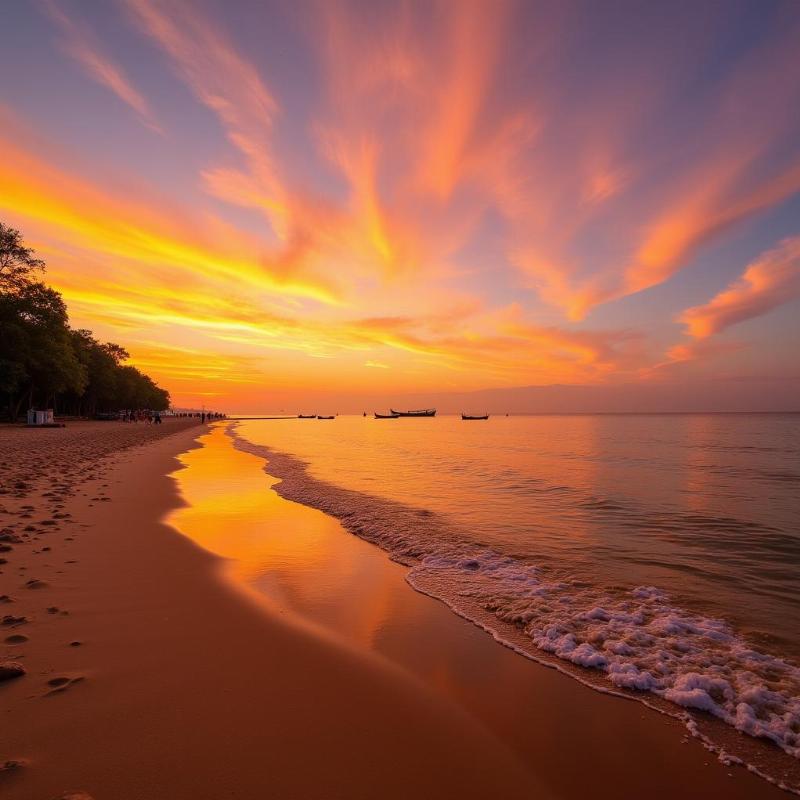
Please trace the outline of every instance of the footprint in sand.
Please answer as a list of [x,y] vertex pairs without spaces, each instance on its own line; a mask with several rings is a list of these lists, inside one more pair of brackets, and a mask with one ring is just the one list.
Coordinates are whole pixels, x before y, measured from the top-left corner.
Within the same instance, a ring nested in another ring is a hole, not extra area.
[[21,644],[29,641],[29,637],[22,634],[15,634],[9,636],[4,639],[5,643],[14,645],[15,644]]
[[28,764],[24,759],[11,759],[0,763],[0,777],[4,777],[12,773],[17,772],[22,769]]
[[38,589],[47,588],[49,584],[44,581],[37,579],[31,579],[26,582],[25,587],[29,589]]
[[48,680],[47,685],[51,688],[44,694],[47,696],[65,691],[76,684],[84,680],[83,676],[68,677],[64,676],[60,676]]
[[0,662],[0,682],[11,680],[24,676],[26,673],[24,666],[18,662],[12,661],[6,661],[4,662]]

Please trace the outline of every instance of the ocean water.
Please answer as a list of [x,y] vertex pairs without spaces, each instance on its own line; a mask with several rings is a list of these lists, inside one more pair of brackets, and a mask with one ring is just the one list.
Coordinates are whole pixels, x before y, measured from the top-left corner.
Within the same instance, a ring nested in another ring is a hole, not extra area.
[[376,544],[410,569],[408,581],[529,655],[559,665],[598,688],[647,697],[663,707],[703,712],[796,758],[800,755],[800,466],[800,415],[709,415],[515,416],[466,423],[457,417],[385,420],[342,416],[332,421],[304,420],[242,421],[231,428],[238,447],[267,457],[269,473],[283,480],[275,489],[288,498],[319,508],[340,519],[348,530]]

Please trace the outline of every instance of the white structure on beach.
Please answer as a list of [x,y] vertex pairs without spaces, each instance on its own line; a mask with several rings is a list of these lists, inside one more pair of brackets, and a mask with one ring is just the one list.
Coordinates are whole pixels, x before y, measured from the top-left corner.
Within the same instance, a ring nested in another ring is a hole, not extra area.
[[29,409],[27,413],[27,423],[29,426],[44,425],[54,425],[54,413],[53,409],[40,410],[34,409]]

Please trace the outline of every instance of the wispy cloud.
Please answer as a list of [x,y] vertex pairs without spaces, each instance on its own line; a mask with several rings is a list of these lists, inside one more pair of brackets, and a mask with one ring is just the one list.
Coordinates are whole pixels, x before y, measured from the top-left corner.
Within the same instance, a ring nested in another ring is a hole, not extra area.
[[127,0],[127,6],[140,28],[168,54],[177,72],[199,100],[219,118],[231,143],[243,157],[249,170],[249,175],[233,170],[209,170],[205,176],[208,186],[226,199],[263,208],[278,233],[284,232],[285,197],[270,148],[273,122],[279,110],[276,101],[253,65],[240,54],[233,42],[224,35],[222,27],[204,16],[196,6],[177,0],[168,4],[144,0]]
[[[399,3],[316,2],[243,7],[237,15],[219,15],[220,6],[181,0],[119,0],[136,34],[124,42],[156,57],[145,72],[151,81],[160,69],[178,78],[147,86],[186,107],[175,133],[145,152],[129,152],[112,180],[72,164],[66,138],[60,151],[4,125],[0,137],[0,210],[36,241],[76,315],[143,343],[137,355],[154,370],[174,368],[183,385],[216,391],[202,376],[206,350],[209,374],[230,385],[277,381],[289,384],[434,388],[615,381],[697,364],[732,350],[709,336],[797,295],[791,242],[763,257],[713,300],[691,297],[681,319],[692,337],[663,354],[663,341],[674,322],[672,306],[630,326],[635,299],[591,317],[596,307],[661,285],[731,232],[739,232],[800,192],[800,61],[796,59],[797,14],[745,36],[712,6],[686,15],[686,44],[652,23],[659,4],[602,11],[610,30],[617,12],[642,36],[589,36],[597,20],[592,6],[581,15],[515,2]],[[146,124],[159,128],[146,96],[112,58],[117,52],[56,0],[42,0],[68,52],[94,80],[111,89]],[[726,47],[707,47],[711,29]]]
[[697,339],[704,339],[740,322],[760,316],[800,296],[800,236],[785,240],[777,247],[763,254],[745,269],[742,275],[707,303],[690,308],[681,313],[678,320],[686,325],[688,334]]
[[69,17],[60,6],[57,0],[39,0],[50,18],[61,31],[62,37],[61,43],[66,53],[78,63],[93,80],[112,91],[117,97],[134,111],[145,126],[162,135],[163,131],[144,95],[133,84],[121,66],[105,53],[95,37],[84,23]]

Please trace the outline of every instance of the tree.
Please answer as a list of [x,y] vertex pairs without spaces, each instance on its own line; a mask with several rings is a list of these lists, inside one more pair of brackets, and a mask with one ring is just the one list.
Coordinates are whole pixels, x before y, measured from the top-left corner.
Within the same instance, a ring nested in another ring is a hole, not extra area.
[[0,363],[5,366],[0,383],[8,396],[11,415],[15,419],[25,399],[31,407],[37,400],[46,405],[51,404],[57,395],[66,391],[82,392],[87,379],[87,372],[78,359],[72,344],[65,304],[59,293],[41,283],[31,282],[19,286],[14,292],[0,292]]
[[45,267],[44,261],[35,257],[34,250],[24,246],[21,233],[17,230],[7,226],[0,222],[0,290],[7,292],[18,291],[33,280],[33,275],[37,272],[43,271]]
[[99,342],[90,331],[70,329],[65,301],[58,292],[35,279],[35,272],[44,269],[44,264],[23,242],[19,232],[0,223],[0,396],[5,396],[8,415],[12,420],[17,418],[25,402],[30,407],[40,404],[78,415],[92,415],[100,411],[147,408],[153,410],[166,410],[169,406],[169,393],[134,367],[123,364],[129,357],[128,351],[116,344]]

